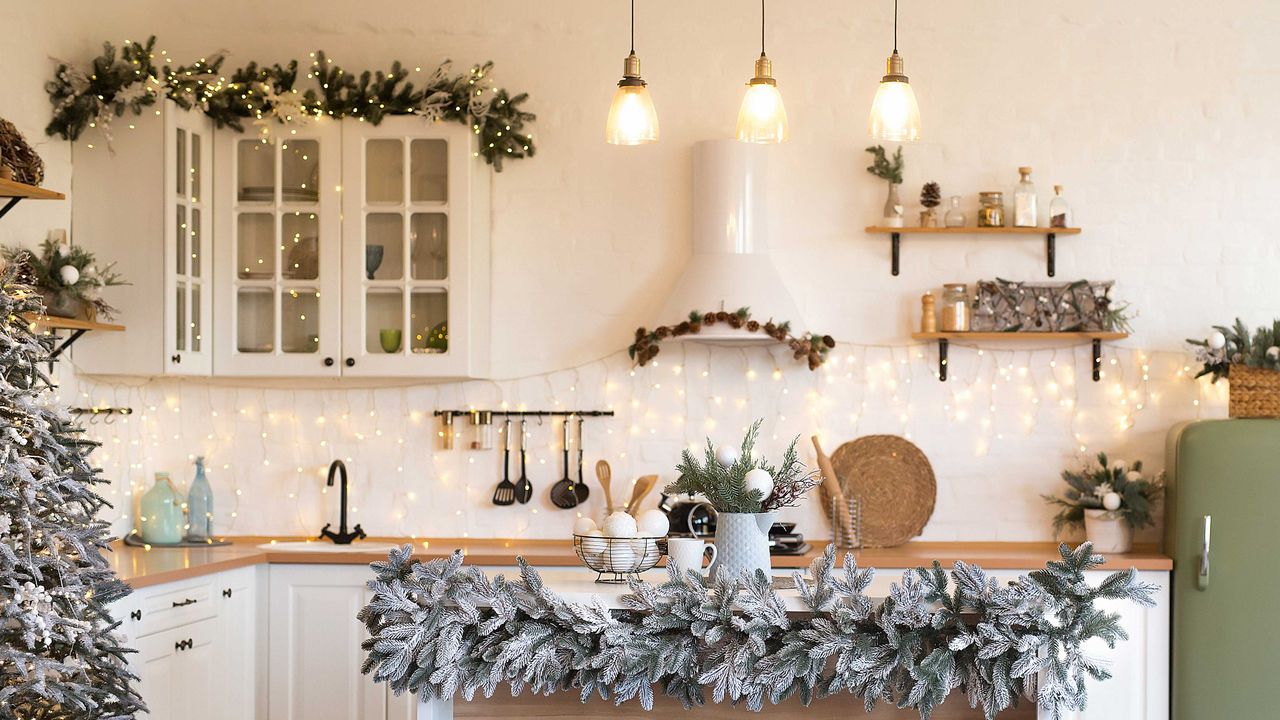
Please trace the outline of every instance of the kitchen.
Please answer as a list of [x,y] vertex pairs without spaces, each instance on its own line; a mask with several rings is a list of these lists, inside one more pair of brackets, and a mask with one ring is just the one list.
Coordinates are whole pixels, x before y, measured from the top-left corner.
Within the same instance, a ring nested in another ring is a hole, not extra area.
[[[113,545],[105,560],[135,592],[113,603],[151,717],[418,717],[646,713],[638,701],[579,703],[579,692],[421,702],[363,674],[365,626],[354,618],[374,600],[372,563],[406,542],[423,561],[466,551],[465,567],[514,578],[519,554],[565,596],[618,598],[628,587],[593,583],[591,541],[646,477],[632,517],[664,523],[717,544],[705,505],[661,492],[681,476],[682,453],[736,448],[760,418],[759,461],[777,465],[792,440],[815,485],[769,529],[773,575],[809,567],[833,539],[878,573],[867,593],[879,599],[912,568],[972,562],[1005,582],[1060,560],[1056,545],[1106,537],[1079,527],[1088,511],[1110,512],[1134,544],[1086,575],[1090,583],[1133,566],[1156,604],[1103,600],[1130,638],[1088,649],[1109,661],[1112,679],[1088,682],[1087,718],[1205,717],[1205,687],[1231,687],[1236,716],[1264,716],[1261,672],[1203,659],[1263,649],[1269,625],[1248,612],[1222,641],[1203,629],[1216,613],[1267,593],[1224,560],[1269,542],[1257,497],[1270,470],[1256,454],[1278,431],[1268,411],[1267,379],[1276,357],[1221,357],[1247,339],[1231,323],[1271,329],[1277,256],[1261,230],[1280,219],[1266,198],[1275,61],[1259,51],[1274,11],[1261,7],[1022,3],[702,3],[436,2],[377,10],[341,3],[173,7],[149,0],[120,7],[6,7],[0,29],[10,70],[0,81],[0,113],[27,142],[0,150],[21,174],[26,143],[43,164],[34,190],[0,218],[0,244],[35,251],[48,239],[52,265],[92,252],[87,277],[112,269],[128,282],[93,295],[120,311],[87,331],[49,316],[39,331],[57,333],[56,403],[81,410],[111,534],[150,546]],[[189,535],[196,458],[202,458],[215,547],[162,547],[144,519],[186,503],[178,540]],[[1001,325],[1045,293],[1060,294],[1085,325],[1034,330]],[[802,708],[795,697],[765,714],[844,715],[864,701],[848,691]],[[1196,487],[1195,474],[1258,477],[1237,491]],[[634,565],[652,553],[660,583],[669,542],[626,546]],[[957,687],[935,716],[978,717]],[[919,113],[879,110],[908,86]],[[122,74],[92,72],[107,40]],[[1214,584],[1207,573],[1211,515],[1218,516]],[[916,717],[917,710],[880,702],[871,716]],[[1027,699],[998,716],[1031,717],[1038,709]],[[746,712],[713,702],[710,682],[703,714]],[[238,81],[247,110],[221,102]],[[905,126],[905,136],[874,126],[877,116]],[[656,686],[658,711],[681,707]],[[320,532],[350,536],[367,535],[340,547]],[[1205,443],[1236,450],[1209,458]]]

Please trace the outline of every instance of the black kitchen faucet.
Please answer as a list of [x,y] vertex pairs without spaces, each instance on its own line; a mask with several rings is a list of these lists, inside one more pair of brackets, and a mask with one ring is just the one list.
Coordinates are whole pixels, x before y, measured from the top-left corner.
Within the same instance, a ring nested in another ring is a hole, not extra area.
[[333,543],[341,545],[351,544],[354,540],[366,538],[366,534],[358,522],[352,531],[347,531],[348,475],[344,463],[340,460],[335,460],[330,464],[326,486],[334,486],[335,475],[340,472],[341,476],[340,497],[340,521],[339,528],[336,533],[330,530],[331,523],[326,523],[320,532],[320,539],[330,539]]

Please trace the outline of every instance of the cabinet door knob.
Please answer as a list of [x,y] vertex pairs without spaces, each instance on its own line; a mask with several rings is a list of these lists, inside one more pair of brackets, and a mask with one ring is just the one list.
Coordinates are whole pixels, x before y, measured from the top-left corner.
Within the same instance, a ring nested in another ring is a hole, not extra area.
[[142,612],[139,608],[139,610],[135,610],[130,612],[130,618],[136,621],[140,621],[142,617]]
[[180,354],[175,354],[170,357],[171,362],[176,364],[180,364],[182,358]]
[[184,642],[180,641],[176,643],[175,644],[175,651],[182,651],[184,646]]
[[226,598],[231,598],[233,594],[233,590],[231,588],[227,588],[222,591],[222,596]]
[[334,358],[330,357],[324,357],[323,363],[326,367],[330,367],[334,365]]
[[355,364],[355,360],[352,356],[345,359],[345,365],[348,367],[353,367]]

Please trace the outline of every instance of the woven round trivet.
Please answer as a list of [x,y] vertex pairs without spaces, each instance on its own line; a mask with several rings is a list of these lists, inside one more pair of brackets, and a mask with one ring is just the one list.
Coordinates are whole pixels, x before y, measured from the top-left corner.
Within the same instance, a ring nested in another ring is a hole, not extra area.
[[936,498],[936,480],[929,461],[918,447],[902,437],[890,435],[874,435],[860,438],[843,444],[832,454],[832,464],[846,497],[857,498],[860,503],[861,525],[861,543],[863,547],[890,547],[902,544],[919,535],[932,515]]

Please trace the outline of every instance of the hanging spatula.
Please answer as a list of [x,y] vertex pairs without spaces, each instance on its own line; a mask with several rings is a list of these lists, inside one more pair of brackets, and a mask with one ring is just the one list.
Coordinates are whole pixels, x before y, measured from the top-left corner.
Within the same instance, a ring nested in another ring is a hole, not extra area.
[[526,467],[526,443],[527,439],[526,430],[526,421],[521,418],[520,425],[520,456],[521,474],[519,479],[515,486],[515,499],[522,504],[527,504],[532,497],[533,491],[533,487],[527,476]]
[[503,478],[496,488],[492,499],[493,505],[506,506],[514,504],[516,487],[509,479],[510,436],[511,422],[509,417],[505,422],[503,433]]
[[570,432],[571,418],[565,418],[562,427],[563,478],[556,482],[550,490],[550,499],[555,506],[562,509],[570,509],[578,505],[578,500],[574,483],[570,477]]
[[589,489],[584,479],[583,470],[584,460],[583,437],[583,427],[584,419],[580,414],[577,421],[578,429],[578,467],[577,480],[574,487],[577,498],[579,504],[585,503],[589,496]]

